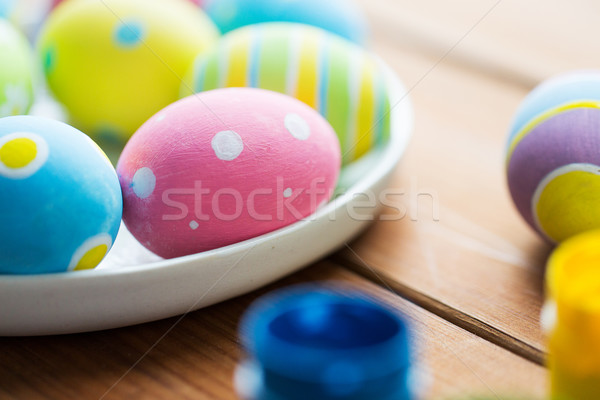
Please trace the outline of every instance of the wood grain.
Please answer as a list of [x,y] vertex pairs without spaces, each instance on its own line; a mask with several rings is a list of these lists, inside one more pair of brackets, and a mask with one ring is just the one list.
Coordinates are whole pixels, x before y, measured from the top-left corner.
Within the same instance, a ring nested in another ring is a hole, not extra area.
[[[430,382],[426,398],[439,399],[466,393],[502,397],[515,393],[529,399],[542,398],[545,388],[545,370],[447,322],[340,267],[326,263],[321,263],[258,293],[246,296],[188,315],[179,324],[176,318],[133,327],[87,334],[33,338],[0,338],[0,399],[167,399],[235,399],[231,378],[236,365],[243,355],[236,332],[238,320],[246,307],[261,293],[305,280],[335,287],[357,287],[383,300],[406,315],[416,332],[416,357],[429,372],[418,375]],[[140,362],[135,364],[147,351],[148,353]]]
[[391,277],[385,272],[375,270],[367,265],[357,257],[356,263],[351,263],[341,257],[333,257],[358,274],[374,283],[385,287],[416,305],[444,319],[449,322],[491,342],[537,364],[541,366],[545,365],[545,353],[541,350],[514,337],[499,329],[464,312],[427,295]]
[[[449,310],[458,310],[465,318],[462,326],[537,362],[542,362],[544,345],[538,319],[543,298],[542,287],[545,258],[550,250],[522,220],[512,204],[506,187],[503,162],[504,139],[514,111],[527,92],[523,87],[509,84],[485,73],[466,70],[459,65],[443,62],[437,65],[428,57],[414,52],[397,52],[393,38],[377,36],[375,50],[387,60],[410,88],[416,115],[416,127],[412,143],[392,185],[392,191],[401,195],[389,196],[393,207],[383,211],[384,218],[393,220],[378,221],[371,229],[336,259],[382,271],[390,278],[432,300],[429,310],[439,309],[439,305],[447,306]],[[439,315],[456,322],[456,315],[439,310]],[[492,329],[482,331],[479,323]]]
[[373,23],[374,43],[383,37],[393,38],[399,51],[413,50],[436,59],[460,42],[447,58],[467,70],[479,70],[512,84],[521,85],[529,89],[550,76],[567,70],[597,67],[600,63],[600,53],[594,50],[597,46],[597,38],[600,34],[600,26],[597,22],[597,17],[600,13],[600,3],[589,0],[557,1],[535,0],[522,1],[516,0],[459,0],[448,2],[437,0],[412,1],[408,0],[359,0]]

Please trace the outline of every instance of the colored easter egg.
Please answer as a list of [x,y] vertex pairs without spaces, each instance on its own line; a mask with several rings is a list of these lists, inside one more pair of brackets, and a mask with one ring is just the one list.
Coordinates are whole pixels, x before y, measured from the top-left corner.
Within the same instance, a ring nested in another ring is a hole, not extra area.
[[33,86],[32,82],[33,70],[31,50],[26,38],[7,21],[0,19],[0,117],[24,114],[27,113],[33,101]]
[[150,250],[163,257],[170,258],[191,254],[232,244],[281,228],[309,215],[330,199],[341,167],[339,143],[330,125],[314,110],[297,100],[274,92],[251,88],[230,88],[206,92],[180,100],[156,114],[135,133],[123,151],[117,169],[124,195],[124,221],[133,235]]
[[177,100],[181,79],[196,55],[216,40],[218,33],[212,22],[197,6],[183,0],[78,0],[65,2],[51,14],[41,34],[39,49],[48,83],[56,98],[65,105],[75,126],[93,137],[105,140],[124,141],[146,120],[160,109]]
[[284,93],[297,98],[319,111],[330,123],[338,135],[341,145],[344,165],[357,159],[374,147],[385,145],[390,135],[390,102],[384,75],[379,59],[375,56],[354,44],[320,29],[299,24],[287,23],[265,23],[242,28],[225,35],[213,49],[199,56],[182,84],[182,95],[223,87],[257,87]]
[[[65,1],[66,0],[52,0],[51,3],[51,8],[54,8]],[[193,3],[198,5],[202,5],[203,4],[203,0],[187,0]],[[14,0],[3,0],[5,1],[16,1]],[[2,0],[0,0],[0,4],[1,2]]]
[[120,225],[122,210],[122,196],[117,176],[114,169],[102,151],[87,135],[63,123],[45,118],[26,116],[0,118],[0,225],[0,273],[13,274],[27,274],[56,272],[94,268],[106,254],[114,241]]
[[365,42],[367,34],[367,23],[363,13],[353,0],[329,0],[325,1],[319,0],[205,0],[204,9],[220,29],[224,33],[249,25],[267,22],[293,22],[316,26],[360,44]]
[[600,227],[600,130],[600,72],[589,71],[565,74],[545,82],[533,91],[523,102],[518,111],[509,135],[506,163],[509,188],[515,205],[526,221],[545,238],[552,242],[559,242],[578,233]]
[[6,19],[10,17],[12,13],[16,3],[16,0],[0,0],[0,18],[4,18]]

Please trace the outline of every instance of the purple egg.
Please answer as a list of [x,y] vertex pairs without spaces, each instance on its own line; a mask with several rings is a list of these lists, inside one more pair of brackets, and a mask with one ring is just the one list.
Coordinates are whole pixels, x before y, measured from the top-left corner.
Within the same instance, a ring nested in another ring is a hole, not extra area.
[[507,173],[509,189],[516,207],[530,226],[550,242],[559,242],[573,235],[589,229],[600,228],[600,107],[583,105],[551,111],[539,119],[538,123],[526,128],[510,150],[507,159]]

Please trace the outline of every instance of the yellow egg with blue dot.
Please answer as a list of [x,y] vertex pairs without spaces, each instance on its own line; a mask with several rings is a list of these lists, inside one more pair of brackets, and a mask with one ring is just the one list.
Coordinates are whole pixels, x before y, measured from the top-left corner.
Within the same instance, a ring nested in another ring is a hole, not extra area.
[[15,116],[0,119],[0,216],[0,274],[28,274],[58,272],[95,268],[107,254],[115,240],[122,216],[122,196],[117,175],[105,154],[87,135],[64,123],[44,118],[28,116]]
[[0,117],[25,114],[27,113],[33,101],[33,70],[32,53],[28,42],[24,35],[7,21],[0,18]]
[[48,84],[57,99],[62,102],[69,113],[74,126],[95,138],[120,142],[125,141],[152,115],[177,99],[181,78],[197,54],[212,44],[218,37],[217,29],[207,16],[196,6],[185,0],[69,0],[62,3],[53,11],[43,29],[39,41],[39,52]]

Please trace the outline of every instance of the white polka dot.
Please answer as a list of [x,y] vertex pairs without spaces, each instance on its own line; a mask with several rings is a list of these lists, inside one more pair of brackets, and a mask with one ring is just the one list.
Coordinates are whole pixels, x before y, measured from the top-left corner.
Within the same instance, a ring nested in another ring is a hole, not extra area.
[[156,122],[160,122],[166,118],[166,113],[163,113],[159,114],[156,118]]
[[286,114],[285,121],[285,126],[288,131],[297,139],[302,140],[306,140],[310,137],[311,133],[310,127],[306,121],[299,115],[294,113]]
[[150,168],[144,167],[138,170],[134,175],[132,182],[132,187],[134,192],[139,198],[144,199],[150,196],[153,192],[155,188],[156,184],[156,178],[153,172]]
[[194,230],[198,229],[199,225],[200,224],[196,221],[191,221],[189,224],[190,228],[193,230]]
[[244,148],[244,144],[241,137],[235,131],[223,131],[216,134],[213,138],[211,144],[216,156],[220,159],[226,161],[231,161],[237,158],[242,152]]
[[34,142],[36,146],[36,153],[35,158],[22,168],[11,168],[0,161],[0,176],[13,179],[24,179],[29,177],[36,173],[46,162],[48,160],[49,152],[49,148],[47,142],[40,136],[34,133],[26,132],[17,132],[15,133],[9,134],[0,138],[0,149],[9,142],[16,139],[28,139]]
[[288,198],[292,196],[293,192],[294,191],[290,188],[288,188],[284,190],[283,195],[286,198]]

